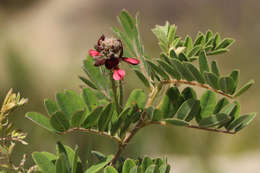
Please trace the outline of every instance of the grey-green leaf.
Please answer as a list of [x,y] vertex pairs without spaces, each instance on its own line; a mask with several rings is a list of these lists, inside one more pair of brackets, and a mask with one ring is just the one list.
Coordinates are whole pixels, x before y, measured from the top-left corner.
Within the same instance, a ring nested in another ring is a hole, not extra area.
[[199,66],[201,74],[203,74],[205,72],[209,72],[209,67],[206,55],[204,51],[202,51],[199,56]]
[[150,83],[149,82],[143,74],[138,70],[134,70],[134,71],[139,79],[141,80],[144,85],[148,88],[150,87]]
[[54,113],[58,111],[58,107],[55,101],[54,101],[50,99],[45,99],[44,102],[46,108],[48,113],[50,116],[54,114]]
[[70,124],[65,115],[61,112],[56,112],[56,113],[52,115],[50,119],[50,123],[55,130],[59,132],[63,132],[69,129],[70,125]]
[[181,106],[178,110],[176,114],[178,119],[184,120],[185,118],[187,122],[188,121],[192,120],[195,115],[199,114],[200,108],[200,102],[197,100],[191,98],[191,99],[186,100]]
[[205,118],[213,114],[214,109],[216,105],[216,93],[213,92],[209,90],[208,90],[204,92],[200,100],[201,110],[200,114],[201,118]]
[[228,125],[227,130],[229,130],[229,131],[235,128],[237,128],[242,124],[244,123],[242,122],[248,123],[248,119],[250,119],[250,120],[256,116],[256,113],[251,113],[253,114],[248,114],[241,116],[238,118],[234,120]]
[[217,90],[219,89],[218,76],[217,77],[214,73],[208,72],[204,72],[204,76],[206,80],[207,83],[213,88]]
[[134,161],[130,159],[128,159],[124,162],[122,170],[122,173],[130,173],[131,169],[135,167],[136,165]]
[[165,119],[165,123],[166,122],[173,125],[178,126],[187,126],[190,124],[188,122],[183,120],[172,118],[170,119]]
[[237,97],[241,95],[245,92],[255,83],[254,80],[251,80],[247,83],[237,91],[234,95],[234,97]]
[[55,165],[43,154],[39,152],[34,152],[32,155],[34,161],[43,173],[55,173],[56,171]]
[[216,61],[212,61],[211,65],[211,69],[212,73],[213,73],[217,76],[220,76],[219,70],[217,65]]
[[113,156],[114,155],[110,155],[108,156],[107,156],[106,160],[102,161],[104,162],[99,162],[99,163],[92,166],[83,173],[96,173],[101,170],[112,160]]
[[210,127],[215,126],[219,124],[223,124],[223,123],[228,121],[229,120],[230,120],[229,116],[223,113],[218,113],[218,114],[206,117],[207,118],[202,118],[199,123],[199,126],[204,127]]
[[99,118],[101,112],[103,108],[104,107],[98,107],[92,111],[87,117],[84,122],[83,121],[82,127],[87,128],[89,128],[93,126],[97,123],[97,121]]
[[193,78],[194,79],[198,82],[203,84],[204,82],[205,84],[205,81],[203,77],[199,71],[195,66],[190,63],[185,62],[183,63],[189,73]]
[[144,108],[145,102],[146,104],[146,99],[147,97],[143,90],[139,89],[136,89],[132,91],[129,97],[125,106],[126,107],[131,107],[131,105],[137,104],[139,108]]
[[55,131],[51,125],[48,117],[45,116],[39,113],[35,112],[29,112],[26,114],[26,118],[30,119],[32,121],[42,127],[52,132],[54,132]]

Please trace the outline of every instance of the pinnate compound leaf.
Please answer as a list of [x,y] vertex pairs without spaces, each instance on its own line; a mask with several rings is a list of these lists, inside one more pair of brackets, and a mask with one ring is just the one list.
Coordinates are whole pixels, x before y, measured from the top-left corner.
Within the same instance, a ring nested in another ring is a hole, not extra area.
[[54,114],[54,113],[58,111],[58,107],[55,101],[54,101],[50,99],[45,99],[44,102],[46,108],[48,113],[50,116]]
[[101,170],[113,159],[113,155],[111,155],[107,156],[107,157],[104,161],[100,162],[99,163],[94,165],[87,169],[84,173],[96,173]]
[[255,83],[254,80],[251,80],[242,87],[234,94],[234,98],[239,96],[243,94],[245,92]]
[[201,97],[200,101],[201,109],[200,115],[202,119],[207,117],[213,114],[214,109],[216,105],[216,93],[213,92],[209,90],[205,91]]
[[210,127],[225,123],[226,122],[230,120],[230,117],[227,115],[223,113],[218,113],[218,114],[206,117],[207,118],[202,118],[199,123],[199,126],[202,127]]
[[99,119],[100,115],[100,114],[102,111],[103,107],[98,107],[95,109],[90,113],[89,112],[89,116],[88,114],[87,117],[84,121],[82,125],[82,127],[87,128],[89,128],[97,124],[97,120]]
[[50,159],[40,152],[34,152],[32,155],[34,161],[43,173],[55,173],[56,171],[55,165],[51,162],[51,161]]
[[29,112],[26,114],[26,118],[30,119],[32,121],[42,127],[48,130],[49,131],[53,132],[55,131],[51,125],[50,122],[49,118],[39,113],[35,112]]
[[146,78],[143,74],[141,74],[143,73],[138,70],[134,70],[134,71],[139,79],[141,80],[144,85],[148,88],[150,87],[150,83],[149,82]]
[[70,124],[65,115],[61,112],[56,112],[56,113],[52,115],[50,119],[50,123],[55,130],[59,132],[63,132],[69,129],[70,128]]
[[135,104],[137,104],[139,108],[144,108],[146,101],[147,96],[146,95],[143,90],[139,89],[136,89],[132,91],[129,97],[125,106],[126,107],[130,107]]

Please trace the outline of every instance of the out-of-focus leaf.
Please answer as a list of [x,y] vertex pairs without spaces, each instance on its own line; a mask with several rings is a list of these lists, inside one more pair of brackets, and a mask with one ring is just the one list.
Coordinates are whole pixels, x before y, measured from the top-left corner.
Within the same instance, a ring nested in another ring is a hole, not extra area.
[[56,113],[52,115],[50,119],[50,123],[55,130],[59,132],[63,132],[69,129],[70,128],[70,124],[68,120],[65,115],[61,112],[56,112]]
[[39,152],[34,152],[32,155],[34,161],[43,173],[55,173],[56,171],[55,165],[49,160],[46,156]]
[[116,133],[119,129],[121,125],[122,125],[124,121],[127,117],[128,114],[131,109],[132,108],[128,107],[126,109],[121,112],[118,118],[115,122],[115,123],[112,124],[111,133],[111,135],[117,134]]
[[104,169],[104,173],[118,173],[118,171],[114,168],[112,166],[108,166]]
[[254,80],[251,80],[247,83],[237,91],[234,95],[234,97],[237,97],[241,95],[245,92],[255,83]]
[[130,173],[131,169],[135,167],[136,165],[134,161],[130,159],[128,159],[124,162],[122,170],[122,173]]
[[163,114],[161,110],[157,109],[155,109],[153,113],[152,121],[158,121],[162,119],[163,118]]
[[142,162],[141,167],[141,173],[145,173],[146,169],[151,165],[153,164],[153,162],[151,158],[147,157],[145,157]]
[[42,127],[52,132],[54,132],[55,131],[51,125],[48,117],[45,116],[41,114],[34,112],[29,112],[26,114],[26,118],[30,119],[32,121]]
[[68,171],[66,165],[66,161],[65,154],[61,153],[63,154],[60,154],[60,155],[55,163],[56,167],[56,173],[71,173],[69,172]]

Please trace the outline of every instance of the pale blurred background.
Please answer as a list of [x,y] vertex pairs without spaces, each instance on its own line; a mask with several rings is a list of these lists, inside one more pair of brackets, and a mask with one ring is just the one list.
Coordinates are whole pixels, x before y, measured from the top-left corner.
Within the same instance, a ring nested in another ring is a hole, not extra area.
[[[242,113],[251,112],[260,112],[259,102],[260,90],[260,65],[259,49],[260,37],[260,2],[256,0],[245,1],[241,0],[198,0],[194,1],[188,0],[165,0],[161,1],[153,0],[140,1],[136,0],[129,1],[121,0],[65,0],[0,0],[0,77],[1,101],[9,88],[13,88],[29,98],[29,103],[16,116],[15,125],[29,133],[27,140],[30,144],[29,146],[21,146],[17,148],[16,157],[20,158],[23,150],[28,153],[36,150],[54,152],[56,140],[60,140],[64,143],[73,147],[78,143],[84,160],[88,149],[100,150],[109,155],[116,150],[116,145],[108,139],[91,135],[79,134],[71,134],[60,137],[44,130],[24,118],[25,112],[34,110],[44,113],[43,98],[54,98],[56,92],[65,89],[73,89],[79,91],[80,81],[77,76],[83,74],[81,69],[82,61],[87,55],[88,49],[92,48],[100,34],[112,34],[110,27],[118,24],[116,18],[124,7],[132,13],[140,12],[142,38],[147,53],[154,57],[159,55],[159,49],[157,45],[157,41],[150,30],[156,24],[164,24],[166,20],[178,26],[178,34],[182,36],[189,34],[194,38],[198,30],[204,32],[210,29],[226,37],[234,37],[236,41],[229,53],[212,58],[217,60],[222,72],[227,75],[233,69],[241,69],[241,85],[252,78],[257,82],[249,92],[238,99],[242,105]],[[160,156],[167,156],[172,167],[172,172],[181,173],[231,173],[258,172],[260,168],[260,117],[237,135],[226,135],[176,127],[162,128],[153,126],[145,129],[134,138],[124,155],[134,157],[141,155]],[[141,85],[136,85],[136,79],[133,74],[126,74],[129,85],[127,93],[132,89]],[[33,164],[29,158],[28,165]]]

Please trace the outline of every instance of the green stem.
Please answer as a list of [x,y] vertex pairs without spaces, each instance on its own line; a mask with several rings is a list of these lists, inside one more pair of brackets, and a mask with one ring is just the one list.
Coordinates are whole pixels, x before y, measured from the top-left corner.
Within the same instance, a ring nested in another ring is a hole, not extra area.
[[123,85],[121,79],[119,82],[119,90],[120,98],[119,99],[120,111],[121,113],[123,106]]
[[117,113],[120,114],[120,109],[118,101],[117,89],[115,81],[113,78],[113,73],[111,70],[110,77],[111,85],[113,93],[115,106],[116,108]]

